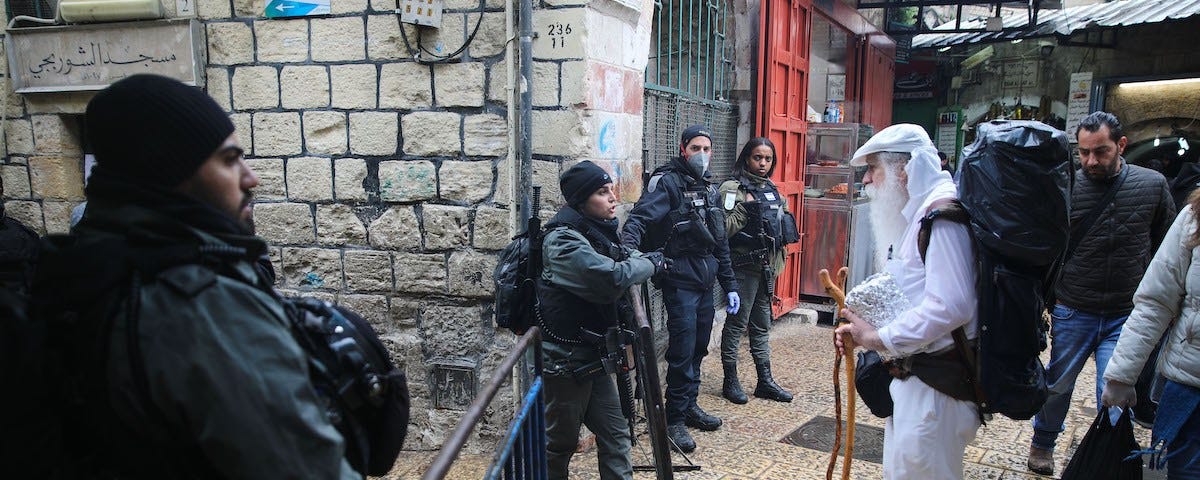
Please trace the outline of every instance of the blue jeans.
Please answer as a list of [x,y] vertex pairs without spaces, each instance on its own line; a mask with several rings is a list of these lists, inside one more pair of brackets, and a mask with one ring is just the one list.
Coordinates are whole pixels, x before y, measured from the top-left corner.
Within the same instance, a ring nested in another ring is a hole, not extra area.
[[684,414],[697,399],[700,383],[700,367],[702,358],[707,355],[714,314],[713,294],[711,290],[700,291],[663,287],[663,297],[667,313],[668,345],[666,353],[667,364],[666,413],[668,424],[683,424]]
[[1053,450],[1058,434],[1064,430],[1064,423],[1070,404],[1077,377],[1089,357],[1095,354],[1096,370],[1096,398],[1098,407],[1103,384],[1103,375],[1128,315],[1106,316],[1087,312],[1057,303],[1052,312],[1051,341],[1051,358],[1046,370],[1049,397],[1039,413],[1033,419],[1034,434],[1031,445],[1042,449]]
[[1173,441],[1168,445],[1167,470],[1169,480],[1180,480],[1200,478],[1200,416],[1195,411]]

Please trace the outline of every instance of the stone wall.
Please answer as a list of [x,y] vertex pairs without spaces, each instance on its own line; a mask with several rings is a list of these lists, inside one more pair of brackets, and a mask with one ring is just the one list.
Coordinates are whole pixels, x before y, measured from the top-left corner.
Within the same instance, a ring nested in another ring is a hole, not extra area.
[[[398,23],[395,0],[333,0],[331,16],[291,19],[264,19],[261,1],[200,0],[197,10],[206,24],[208,47],[207,90],[233,117],[250,164],[261,178],[255,210],[257,232],[272,245],[271,256],[284,294],[313,296],[335,301],[358,312],[377,327],[408,377],[414,405],[407,449],[437,449],[515,339],[494,328],[490,303],[495,254],[512,235],[504,199],[497,196],[497,170],[509,153],[506,93],[504,2],[482,1],[484,11],[478,32],[458,61],[426,65],[412,59],[419,38],[423,47],[441,55],[460,49],[479,17],[480,1],[446,1],[441,29],[418,29]],[[493,438],[506,421],[503,407],[475,434]],[[511,401],[509,388],[499,399]]]
[[[513,196],[507,41],[503,0],[447,0],[440,30],[399,25],[394,0],[332,0],[332,15],[292,19],[263,19],[263,0],[198,0],[195,11],[203,23],[207,41],[206,90],[232,117],[248,163],[260,177],[254,206],[257,232],[269,242],[280,290],[286,295],[319,297],[348,306],[368,319],[379,331],[407,375],[413,399],[412,421],[406,448],[437,449],[516,340],[511,334],[494,328],[491,277],[497,253],[511,238]],[[647,60],[652,1],[550,0],[536,3],[533,92],[534,183],[543,186],[547,210],[562,203],[557,175],[577,159],[595,160],[618,178],[623,202],[633,202],[640,193],[642,73]],[[0,165],[8,214],[44,233],[66,233],[71,209],[84,199],[80,116],[91,94],[16,95],[8,93],[4,161]],[[511,416],[510,408],[493,407],[475,433],[468,449],[490,450]],[[433,65],[418,63],[410,52],[420,43],[435,54],[457,51],[474,29],[482,8],[482,20],[473,41],[455,61]],[[496,405],[512,405],[512,388],[502,387]],[[174,1],[163,3],[173,16]]]
[[535,184],[543,186],[543,200],[554,206],[562,203],[554,163],[590,160],[600,165],[613,175],[621,203],[635,203],[641,192],[642,154],[641,150],[644,71],[648,62],[650,25],[654,9],[651,0],[545,0],[534,13],[534,46],[533,123],[532,136],[536,175]]

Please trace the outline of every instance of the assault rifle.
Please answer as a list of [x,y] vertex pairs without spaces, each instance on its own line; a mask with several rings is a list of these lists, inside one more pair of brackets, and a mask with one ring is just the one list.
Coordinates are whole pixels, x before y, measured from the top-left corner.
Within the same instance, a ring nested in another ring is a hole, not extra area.
[[[541,186],[533,186],[532,191],[529,214],[525,231],[530,243],[528,247],[529,253],[527,265],[527,277],[536,285],[542,271],[542,243],[539,236],[542,228],[540,213],[540,204]],[[535,299],[532,304],[536,310],[536,300]]]
[[[737,235],[744,235],[752,241],[757,240],[760,247],[748,253],[736,256],[731,259],[734,267],[757,264],[761,265],[763,279],[773,304],[778,300],[775,294],[775,280],[776,276],[773,267],[772,262],[776,249],[781,247],[776,240],[765,232],[761,216],[761,204],[757,202],[742,202],[746,212],[746,222],[742,229]],[[759,232],[755,235],[744,233],[747,231]]]
[[687,465],[673,465],[669,438],[666,429],[666,415],[658,369],[653,330],[647,317],[643,291],[644,285],[631,287],[627,295],[629,308],[622,309],[619,313],[619,326],[609,328],[604,334],[582,330],[581,335],[586,342],[605,346],[605,353],[601,360],[584,366],[572,372],[574,378],[581,379],[610,374],[615,374],[622,414],[626,419],[633,443],[639,445],[636,424],[644,418],[651,448],[652,465],[634,465],[634,471],[654,471],[658,480],[674,480],[674,472],[699,471],[700,467],[694,464],[684,455]]

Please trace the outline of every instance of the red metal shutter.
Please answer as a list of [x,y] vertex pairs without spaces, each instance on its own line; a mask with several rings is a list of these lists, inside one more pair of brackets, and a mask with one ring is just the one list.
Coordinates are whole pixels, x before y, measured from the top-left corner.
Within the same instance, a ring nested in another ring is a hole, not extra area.
[[[777,148],[778,163],[773,178],[798,222],[802,221],[801,209],[807,129],[806,116],[810,42],[810,19],[812,12],[812,0],[763,0],[760,9],[760,34],[759,83],[757,105],[759,116],[756,134],[770,138]],[[774,306],[773,313],[777,316],[794,309],[799,302],[800,242],[787,246],[785,268],[776,285],[776,294],[782,301]]]

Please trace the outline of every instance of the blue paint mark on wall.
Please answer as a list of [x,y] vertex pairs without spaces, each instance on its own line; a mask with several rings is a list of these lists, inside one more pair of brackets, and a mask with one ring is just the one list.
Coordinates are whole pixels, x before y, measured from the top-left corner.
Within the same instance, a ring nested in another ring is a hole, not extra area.
[[324,281],[320,276],[312,272],[308,272],[304,277],[301,282],[302,285],[305,285],[319,288],[324,286]]
[[616,128],[614,123],[611,119],[604,122],[600,129],[597,139],[597,145],[598,149],[601,154],[607,154],[614,148],[615,144]]

